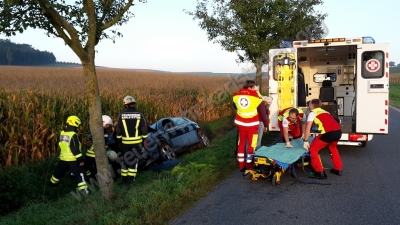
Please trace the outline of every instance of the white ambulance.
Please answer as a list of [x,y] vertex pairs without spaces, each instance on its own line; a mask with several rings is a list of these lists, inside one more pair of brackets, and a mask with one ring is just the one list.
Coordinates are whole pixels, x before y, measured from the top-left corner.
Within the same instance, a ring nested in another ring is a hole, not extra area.
[[[367,141],[371,140],[374,134],[388,134],[388,111],[389,65],[389,44],[375,44],[375,40],[370,37],[358,37],[354,38],[338,38],[294,41],[292,47],[288,48],[273,49],[269,50],[269,78],[270,96],[273,97],[273,102],[269,109],[269,131],[279,131],[278,122],[278,114],[280,110],[290,107],[301,108],[307,115],[308,109],[307,102],[316,98],[321,100],[324,109],[328,111],[340,120],[343,133],[338,145],[366,146]],[[311,135],[318,135],[318,131],[314,128]]]

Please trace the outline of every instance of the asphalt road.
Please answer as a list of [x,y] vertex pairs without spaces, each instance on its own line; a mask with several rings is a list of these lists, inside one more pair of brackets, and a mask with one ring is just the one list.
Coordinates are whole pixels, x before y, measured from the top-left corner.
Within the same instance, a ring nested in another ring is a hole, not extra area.
[[[323,181],[315,180],[329,185],[307,184],[296,181],[286,171],[281,178],[281,184],[273,187],[270,181],[257,180],[253,182],[250,177],[245,177],[238,171],[233,174],[205,198],[192,208],[173,222],[174,225],[194,224],[267,224],[271,225],[276,224],[341,224],[361,225],[372,224],[400,224],[400,111],[390,107],[389,114],[389,135],[375,135],[365,148],[338,146],[343,162],[343,176],[336,176],[327,171],[328,179]],[[332,165],[327,148],[321,151],[321,156],[324,166],[331,169]],[[298,174],[301,179],[309,180],[299,169]]]

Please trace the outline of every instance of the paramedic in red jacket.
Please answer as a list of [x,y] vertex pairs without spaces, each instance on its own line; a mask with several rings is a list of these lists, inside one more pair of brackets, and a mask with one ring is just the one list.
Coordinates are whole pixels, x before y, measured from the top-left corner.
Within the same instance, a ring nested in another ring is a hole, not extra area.
[[287,148],[292,148],[294,147],[290,144],[289,137],[289,130],[290,128],[290,133],[294,140],[295,139],[302,137],[301,136],[300,124],[303,119],[304,115],[303,110],[290,107],[289,108],[283,109],[278,115],[278,124],[280,131],[281,136],[282,138],[282,142],[285,142]]
[[251,163],[251,157],[257,144],[259,123],[260,123],[258,114],[257,109],[262,101],[262,97],[258,93],[256,89],[258,85],[252,80],[247,80],[240,91],[234,93],[233,97],[233,101],[237,110],[235,119],[234,123],[238,128],[239,138],[237,152],[237,158],[240,170],[242,171],[246,170],[245,154],[245,150],[246,140],[248,144],[247,154],[248,158],[247,163]]
[[[342,174],[342,161],[337,148],[338,141],[340,140],[342,133],[340,124],[326,111],[320,108],[321,104],[320,99],[314,99],[309,102],[309,108],[311,111],[307,118],[307,123],[302,126],[305,131],[304,138],[304,148],[309,150],[311,159],[311,165],[315,172],[314,174],[315,178],[320,178],[324,179],[327,177],[325,173],[321,162],[319,156],[319,151],[328,145],[333,165],[333,169],[330,170],[331,173],[341,176]],[[317,125],[321,135],[316,136],[312,142],[311,145],[308,143],[308,139],[313,122]]]

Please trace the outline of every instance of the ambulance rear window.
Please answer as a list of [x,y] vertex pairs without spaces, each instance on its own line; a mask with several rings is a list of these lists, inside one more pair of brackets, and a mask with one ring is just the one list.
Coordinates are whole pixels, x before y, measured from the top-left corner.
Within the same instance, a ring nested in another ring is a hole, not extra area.
[[362,60],[361,64],[362,70],[362,77],[367,79],[370,78],[380,78],[384,76],[385,67],[384,54],[382,51],[367,51],[362,53]]

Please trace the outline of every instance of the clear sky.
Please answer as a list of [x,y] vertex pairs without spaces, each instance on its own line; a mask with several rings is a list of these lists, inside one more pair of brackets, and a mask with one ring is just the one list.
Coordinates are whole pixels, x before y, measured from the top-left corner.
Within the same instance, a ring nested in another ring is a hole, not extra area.
[[[253,67],[251,63],[238,65],[235,61],[237,57],[235,53],[224,51],[219,45],[208,42],[206,32],[198,27],[198,21],[193,21],[191,17],[183,12],[183,9],[194,11],[197,0],[148,0],[148,3],[142,4],[138,3],[130,9],[136,16],[118,30],[125,36],[117,39],[115,44],[110,40],[103,40],[97,45],[96,65],[115,68],[148,69],[176,72],[215,72],[238,73],[251,70]],[[325,21],[328,32],[326,38],[372,36],[377,43],[390,43],[390,60],[400,64],[400,31],[399,27],[400,15],[400,1],[386,0],[375,1],[369,0],[326,0],[323,5],[316,7],[316,9],[329,15]],[[47,37],[44,31],[29,29],[22,34],[10,37],[11,42],[30,44],[33,48],[54,53],[57,61],[72,62],[80,63],[78,57],[58,38]],[[0,38],[7,38],[2,34]]]

